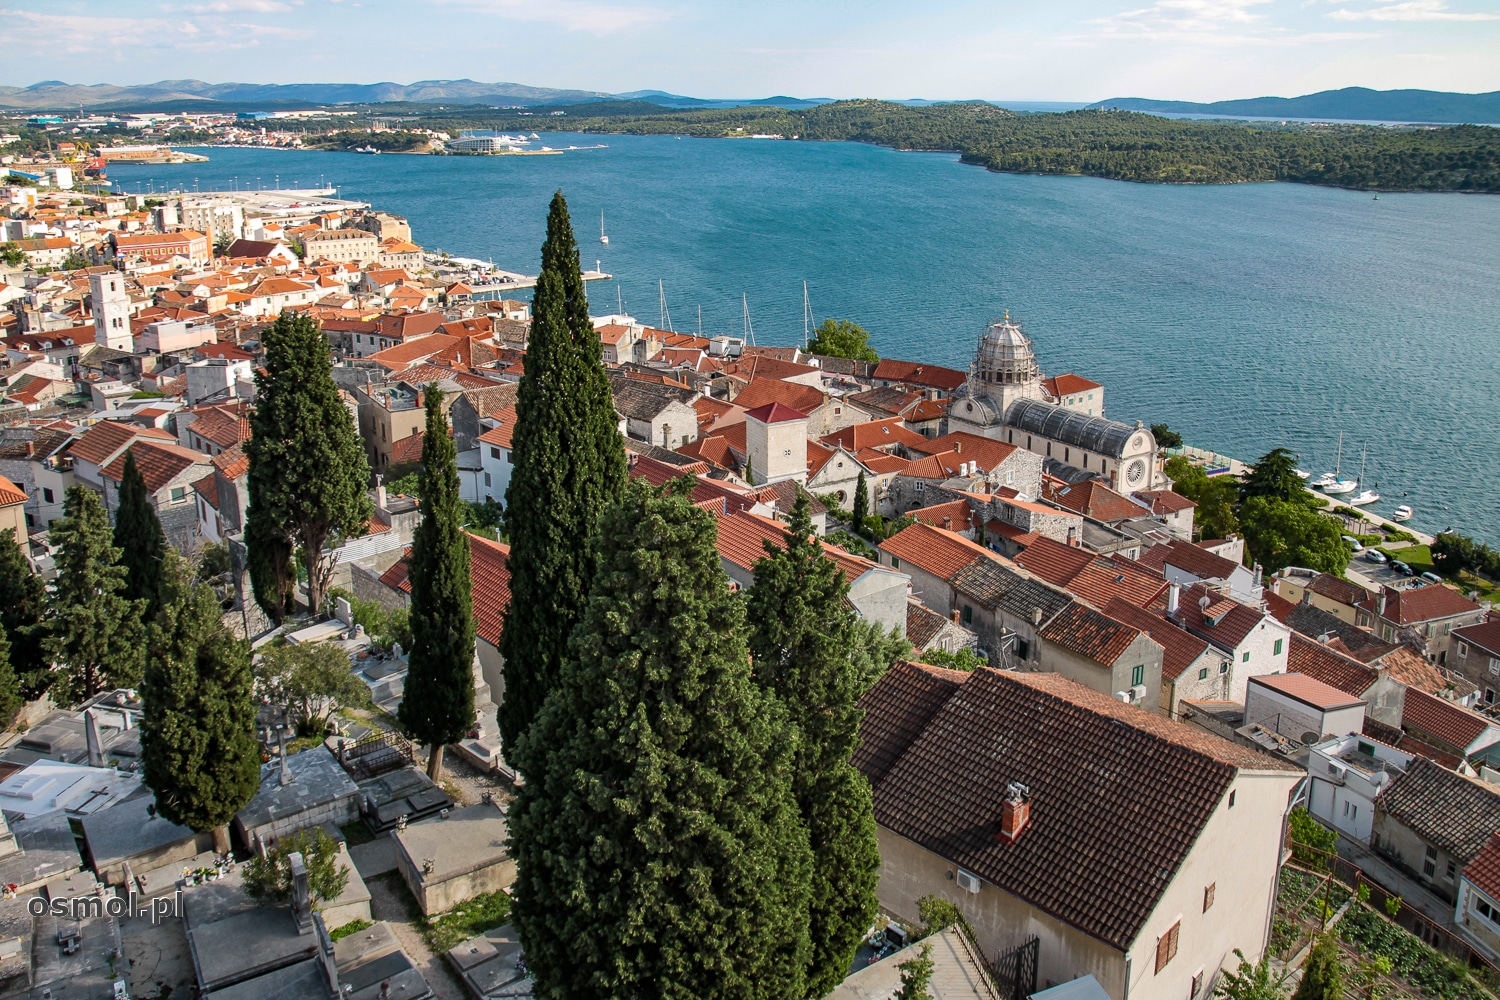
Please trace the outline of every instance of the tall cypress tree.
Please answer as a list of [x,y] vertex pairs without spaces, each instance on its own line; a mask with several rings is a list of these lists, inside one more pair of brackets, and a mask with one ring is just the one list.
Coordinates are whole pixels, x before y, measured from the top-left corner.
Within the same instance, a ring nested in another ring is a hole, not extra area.
[[17,678],[11,663],[11,645],[2,626],[0,628],[0,729],[9,729],[23,703]]
[[810,948],[806,997],[824,998],[842,981],[877,910],[876,888],[880,862],[869,782],[849,762],[858,739],[860,678],[850,653],[855,644],[854,616],[846,604],[849,586],[838,566],[824,554],[813,533],[806,497],[800,495],[786,529],[784,549],[766,542],[767,555],[754,566],[755,581],[747,596],[747,616],[752,624],[749,640],[757,682],[784,704],[797,735],[792,784],[814,857],[809,908]]
[[505,526],[513,545],[508,560],[512,594],[501,638],[505,689],[498,720],[507,752],[532,723],[558,676],[568,637],[581,617],[596,562],[587,545],[603,509],[619,496],[627,477],[624,453],[598,336],[590,322],[578,254],[565,201],[560,191],[552,199],[541,267],[533,298],[533,315],[524,373],[519,384],[512,453],[515,463],[506,496]]
[[855,532],[863,535],[867,530],[866,521],[869,515],[869,496],[865,473],[862,468],[858,475],[852,505],[852,519]]
[[594,546],[599,564],[584,618],[575,632],[557,687],[514,753],[527,779],[510,813],[511,846],[518,863],[513,914],[541,997],[583,1000],[650,995],[668,1000],[716,1000],[729,997],[801,1000],[807,948],[806,916],[810,855],[788,779],[790,750],[783,708],[754,684],[747,657],[743,603],[730,594],[717,552],[713,519],[679,492],[660,493],[637,481],[603,515]]
[[[365,529],[374,508],[366,492],[370,473],[362,442],[332,378],[329,345],[317,322],[304,315],[284,312],[264,334],[265,364],[256,374],[257,404],[250,419],[252,436],[243,447],[249,460],[247,533],[277,545],[279,552],[300,549],[308,572],[308,597],[312,610],[320,608],[334,567],[323,550],[326,541],[339,535],[357,535]],[[249,563],[257,599],[283,594],[282,561],[255,558]],[[285,607],[273,599],[261,606],[279,622]]]
[[417,740],[431,745],[428,773],[435,783],[440,777],[444,746],[461,738],[474,721],[473,657],[475,644],[472,611],[469,539],[461,527],[467,516],[466,504],[461,500],[455,448],[442,405],[443,394],[434,383],[426,389],[426,430],[423,441],[420,486],[422,520],[415,533],[410,561],[411,604],[409,617],[412,641],[405,691],[399,711],[400,721]]
[[71,700],[84,700],[109,687],[135,687],[140,681],[145,630],[142,624],[143,602],[125,598],[125,568],[119,565],[120,551],[112,545],[112,531],[99,496],[84,486],[73,486],[67,490],[63,518],[53,524],[50,537],[58,546],[56,561],[58,575],[49,612],[49,635],[43,644],[46,654],[63,668],[64,695]]
[[54,678],[43,648],[46,628],[43,618],[46,610],[46,592],[44,583],[33,571],[29,561],[20,546],[14,528],[0,532],[0,627],[4,628],[10,643],[10,662],[19,681],[23,698],[36,698],[47,690]]
[[255,731],[256,706],[249,644],[233,636],[224,626],[218,602],[210,586],[192,582],[187,568],[173,557],[164,572],[162,612],[151,628],[142,686],[144,713],[141,728],[144,779],[154,792],[159,811],[165,818],[200,832],[213,832],[217,852],[229,852],[228,822],[259,790],[260,756]]
[[120,564],[125,570],[125,585],[123,593],[127,599],[144,601],[146,622],[153,620],[161,605],[164,582],[164,563],[167,545],[163,530],[132,449],[126,452],[119,493],[113,538],[115,546],[121,550]]

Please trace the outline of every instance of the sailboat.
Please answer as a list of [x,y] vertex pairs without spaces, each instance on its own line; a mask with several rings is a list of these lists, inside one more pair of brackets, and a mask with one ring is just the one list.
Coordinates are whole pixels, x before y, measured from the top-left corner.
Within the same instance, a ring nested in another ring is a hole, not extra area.
[[747,294],[742,292],[743,321],[744,339],[750,346],[755,346],[755,339],[749,311]]
[[807,282],[803,280],[804,292],[804,338],[803,351],[807,350],[810,343],[810,334],[812,326],[812,315],[809,298]]
[[[1382,496],[1370,489],[1366,489],[1354,497],[1349,499],[1348,503],[1352,506],[1362,506],[1378,502]],[[1362,452],[1360,479],[1362,480],[1364,476],[1367,453],[1367,443]]]
[[664,291],[664,282],[659,278],[659,307],[661,328],[671,332],[675,332],[675,328],[673,327]]
[[1341,494],[1351,492],[1358,488],[1358,481],[1347,480],[1340,478],[1343,434],[1341,431],[1339,441],[1335,472],[1326,473],[1313,485],[1330,494]]
[[601,209],[600,228],[600,243],[606,245],[610,242],[605,230],[604,213]]

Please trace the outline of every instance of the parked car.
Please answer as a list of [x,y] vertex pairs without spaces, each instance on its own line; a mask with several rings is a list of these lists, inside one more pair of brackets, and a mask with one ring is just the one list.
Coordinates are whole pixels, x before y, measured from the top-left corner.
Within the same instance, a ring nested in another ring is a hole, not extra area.
[[1347,535],[1342,535],[1342,540],[1350,545],[1354,554],[1358,554],[1362,552],[1364,548],[1360,541],[1356,537]]
[[1406,576],[1414,576],[1413,571],[1409,565],[1399,560],[1391,560],[1389,565],[1392,570]]
[[1425,571],[1420,574],[1421,578],[1433,583],[1443,583],[1442,578],[1436,574],[1430,571]]
[[1367,561],[1377,564],[1385,564],[1387,560],[1384,554],[1377,549],[1371,548],[1366,551],[1364,555]]

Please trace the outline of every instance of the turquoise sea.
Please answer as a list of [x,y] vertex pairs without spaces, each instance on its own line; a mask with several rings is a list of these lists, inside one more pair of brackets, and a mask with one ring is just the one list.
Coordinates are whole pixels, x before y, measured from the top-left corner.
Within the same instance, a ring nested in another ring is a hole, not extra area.
[[[1411,503],[1420,529],[1454,527],[1500,545],[1500,197],[1445,194],[1366,194],[1300,185],[1154,186],[1094,179],[999,175],[959,163],[955,155],[901,152],[857,144],[551,134],[550,146],[607,144],[607,148],[536,157],[432,157],[214,148],[210,163],[110,168],[122,189],[164,188],[337,184],[341,194],[408,217],[421,244],[533,274],[538,262],[548,197],[560,187],[568,196],[586,267],[597,259],[618,281],[589,286],[596,314],[623,306],[646,323],[659,324],[659,279],[677,330],[702,330],[741,333],[744,294],[759,344],[800,343],[804,279],[816,317],[845,316],[866,326],[879,353],[964,368],[987,320],[1009,310],[1033,336],[1047,373],[1078,372],[1105,383],[1110,417],[1168,423],[1194,444],[1248,460],[1279,444],[1292,449],[1313,474],[1333,468],[1339,433],[1344,433],[1343,473],[1358,475],[1362,447],[1369,446],[1365,481],[1387,497],[1376,512]],[[602,209],[611,243],[597,242]]]

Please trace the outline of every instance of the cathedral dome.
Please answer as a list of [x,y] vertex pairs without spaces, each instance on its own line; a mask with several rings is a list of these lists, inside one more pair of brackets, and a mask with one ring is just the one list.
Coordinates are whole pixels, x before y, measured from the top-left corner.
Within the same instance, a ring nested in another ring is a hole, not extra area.
[[1011,320],[1007,311],[1005,317],[990,324],[980,341],[975,364],[975,374],[980,382],[1005,385],[1024,384],[1040,380],[1041,374],[1031,340],[1022,330],[1019,324]]

